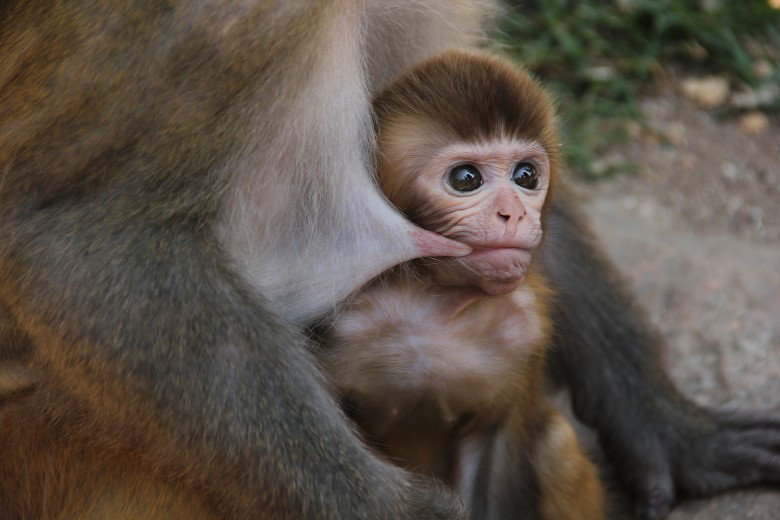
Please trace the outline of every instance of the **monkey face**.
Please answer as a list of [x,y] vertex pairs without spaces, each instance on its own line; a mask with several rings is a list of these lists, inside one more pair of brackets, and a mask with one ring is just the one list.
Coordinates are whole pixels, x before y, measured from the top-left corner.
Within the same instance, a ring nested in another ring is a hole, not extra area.
[[550,182],[550,162],[546,152],[540,143],[507,139],[486,141],[478,144],[468,143],[450,144],[436,151],[404,157],[404,185],[395,186],[396,204],[420,226],[470,246],[474,252],[456,259],[441,259],[433,267],[437,282],[449,285],[475,285],[490,294],[504,294],[517,288],[529,266],[534,251],[542,239],[542,211]]

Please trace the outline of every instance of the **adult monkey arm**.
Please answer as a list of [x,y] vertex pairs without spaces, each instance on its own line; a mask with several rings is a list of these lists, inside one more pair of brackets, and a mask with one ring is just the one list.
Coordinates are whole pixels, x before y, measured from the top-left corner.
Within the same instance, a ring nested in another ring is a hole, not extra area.
[[551,351],[552,370],[557,377],[571,387],[572,403],[577,416],[596,429],[606,455],[633,501],[639,518],[663,518],[679,495],[705,496],[736,487],[758,484],[780,485],[780,416],[776,414],[741,414],[712,411],[695,405],[679,394],[664,372],[658,352],[662,340],[628,293],[614,266],[594,246],[596,240],[568,190],[563,186],[553,204],[548,225],[548,236],[542,258],[544,266],[556,292],[554,347]]
[[[456,502],[411,483],[400,470],[381,463],[364,450],[324,391],[307,354],[304,337],[276,309],[299,320],[316,313],[391,264],[419,255],[463,253],[468,249],[416,229],[391,210],[368,179],[369,111],[361,58],[362,6],[351,2],[249,3],[236,2],[148,3],[141,6],[96,2],[32,2],[4,3],[0,36],[0,115],[0,296],[15,325],[31,343],[33,362],[41,378],[38,396],[67,394],[43,409],[67,422],[71,415],[53,404],[74,403],[88,411],[90,430],[77,432],[82,437],[114,435],[118,442],[136,447],[163,472],[203,490],[221,516],[291,518],[448,518],[459,514]],[[37,517],[13,508],[18,497],[1,496],[10,516]],[[56,466],[49,471],[77,487],[79,478]],[[42,509],[56,516],[57,499]],[[1,477],[15,479],[5,465]]]

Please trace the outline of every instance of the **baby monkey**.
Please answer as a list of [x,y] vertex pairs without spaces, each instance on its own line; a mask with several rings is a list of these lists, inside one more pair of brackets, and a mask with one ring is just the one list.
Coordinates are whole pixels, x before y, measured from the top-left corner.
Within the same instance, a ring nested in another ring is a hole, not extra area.
[[602,491],[595,467],[585,456],[570,425],[546,399],[543,389],[544,352],[550,333],[547,284],[531,260],[543,237],[546,210],[557,174],[558,141],[552,105],[543,89],[523,71],[506,61],[484,54],[451,51],[422,63],[395,80],[375,100],[378,141],[378,180],[387,198],[418,225],[471,246],[473,253],[459,258],[419,260],[388,272],[355,295],[326,330],[319,358],[344,406],[380,453],[412,471],[434,476],[455,488],[475,518],[599,519],[604,517]]

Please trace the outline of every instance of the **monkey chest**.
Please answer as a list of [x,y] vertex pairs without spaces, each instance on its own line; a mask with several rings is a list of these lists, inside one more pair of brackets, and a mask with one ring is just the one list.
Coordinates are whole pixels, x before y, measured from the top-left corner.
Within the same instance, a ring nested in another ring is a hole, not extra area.
[[342,396],[346,396],[360,408],[370,409],[375,416],[401,417],[413,410],[426,409],[426,415],[447,424],[488,409],[495,414],[507,408],[516,396],[518,382],[530,368],[529,361],[541,348],[544,337],[543,314],[533,289],[525,286],[507,295],[473,298],[464,303],[461,294],[449,294],[445,291],[429,292],[374,291],[364,296],[371,301],[359,300],[334,323],[333,333],[321,356],[326,372]]

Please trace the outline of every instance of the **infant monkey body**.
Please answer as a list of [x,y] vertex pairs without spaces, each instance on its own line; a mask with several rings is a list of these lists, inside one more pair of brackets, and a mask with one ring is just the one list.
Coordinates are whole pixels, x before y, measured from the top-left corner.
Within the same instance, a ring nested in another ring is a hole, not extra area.
[[339,312],[326,332],[319,358],[341,402],[379,453],[407,469],[436,477],[456,489],[475,518],[511,518],[534,510],[539,518],[603,519],[603,496],[595,468],[585,456],[569,423],[547,402],[543,389],[544,350],[551,333],[548,317],[549,287],[532,263],[533,254],[542,241],[546,211],[557,174],[558,142],[552,105],[543,89],[520,68],[488,54],[451,51],[424,62],[398,77],[374,99],[378,137],[377,168],[379,183],[386,197],[418,225],[472,247],[472,253],[460,258],[418,260],[387,272],[353,297]]
[[423,266],[405,267],[387,274],[359,293],[334,323],[321,359],[340,396],[358,423],[391,459],[408,467],[453,483],[458,480],[457,456],[451,449],[471,432],[480,432],[502,426],[514,409],[534,407],[541,382],[544,341],[547,323],[543,308],[547,290],[531,276],[515,290],[505,295],[486,296],[473,289],[435,285],[421,279]]

